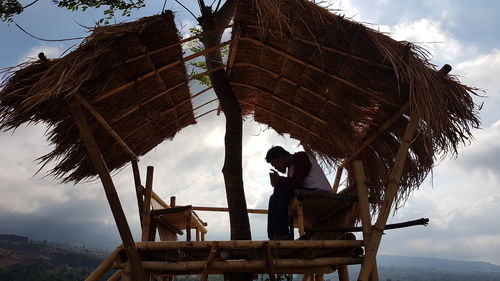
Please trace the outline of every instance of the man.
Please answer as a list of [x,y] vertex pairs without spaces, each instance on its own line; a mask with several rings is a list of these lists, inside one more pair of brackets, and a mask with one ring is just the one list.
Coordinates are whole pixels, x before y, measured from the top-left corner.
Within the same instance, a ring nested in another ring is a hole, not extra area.
[[268,238],[274,240],[280,240],[293,239],[293,229],[290,229],[288,218],[288,206],[294,194],[295,189],[299,189],[322,190],[331,191],[331,187],[324,173],[312,155],[310,155],[305,152],[299,152],[291,154],[280,146],[274,146],[266,153],[266,161],[272,165],[277,170],[282,173],[287,173],[286,177],[279,175],[277,171],[273,170],[270,174],[270,180],[274,190],[269,200],[268,217]]

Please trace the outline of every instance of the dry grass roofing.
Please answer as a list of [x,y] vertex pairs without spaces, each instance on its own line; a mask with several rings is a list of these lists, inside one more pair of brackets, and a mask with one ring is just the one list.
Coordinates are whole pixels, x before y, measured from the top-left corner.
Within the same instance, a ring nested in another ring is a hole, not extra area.
[[[437,157],[456,152],[457,146],[471,138],[471,129],[479,126],[477,108],[472,99],[475,89],[462,84],[453,76],[440,73],[428,60],[424,50],[408,42],[396,41],[381,33],[328,11],[311,2],[299,0],[248,0],[239,2],[234,20],[228,67],[230,82],[245,115],[271,127],[278,132],[290,134],[328,164],[335,165],[346,159],[391,119],[395,121],[357,156],[364,163],[373,202],[378,202],[388,181],[391,168],[411,113],[420,117],[417,134],[411,144],[398,196],[401,203],[410,191],[418,186],[432,168]],[[39,159],[44,163],[54,160],[58,162],[51,173],[64,181],[79,181],[96,175],[66,104],[75,98],[89,104],[91,110],[84,110],[109,168],[116,169],[131,161],[131,156],[109,134],[109,130],[90,112],[93,108],[137,156],[145,154],[165,139],[172,139],[178,131],[196,121],[187,82],[193,78],[187,74],[180,39],[170,11],[160,16],[144,18],[135,22],[97,28],[77,49],[59,59],[33,61],[8,70],[0,94],[0,125],[3,130],[14,129],[24,123],[46,122],[49,126],[48,138],[55,146],[54,150]]]

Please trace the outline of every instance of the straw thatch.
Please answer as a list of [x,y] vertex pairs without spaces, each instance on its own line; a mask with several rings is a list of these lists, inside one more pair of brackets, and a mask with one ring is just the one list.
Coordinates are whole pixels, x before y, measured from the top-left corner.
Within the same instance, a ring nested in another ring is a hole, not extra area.
[[[480,126],[472,96],[475,90],[459,83],[455,77],[440,75],[428,60],[424,50],[408,42],[398,42],[383,34],[330,12],[310,2],[301,0],[239,0],[234,22],[233,37],[229,58],[229,80],[246,116],[253,115],[256,121],[268,125],[280,133],[288,133],[331,165],[339,164],[355,151],[387,121],[395,116],[396,122],[359,154],[358,159],[363,160],[369,182],[370,196],[375,210],[382,198],[404,130],[411,114],[417,113],[420,118],[417,135],[411,145],[397,200],[402,203],[412,189],[417,187],[432,168],[437,157],[457,152],[457,146],[471,138],[470,129]],[[191,102],[188,93],[186,71],[182,63],[179,39],[172,21],[172,14],[146,18],[136,22],[97,29],[78,49],[61,59],[33,62],[12,73],[4,83],[0,96],[0,129],[13,129],[25,122],[47,122],[51,127],[48,138],[56,145],[54,151],[41,158],[42,162],[60,160],[51,173],[67,180],[77,181],[95,174],[66,106],[76,92],[82,95],[124,140],[137,155],[142,155],[166,138],[172,138],[177,131],[194,122]],[[87,116],[110,169],[119,168],[131,158],[91,116]],[[409,103],[409,109],[400,116],[394,115]]]
[[4,130],[13,129],[24,123],[46,122],[49,127],[47,136],[55,149],[38,160],[45,164],[53,160],[59,161],[50,172],[64,181],[79,181],[97,175],[67,107],[77,97],[81,97],[105,120],[104,124],[84,110],[97,142],[110,170],[117,169],[135,157],[121,147],[104,127],[110,126],[137,156],[144,154],[166,139],[170,139],[182,128],[195,122],[186,76],[186,69],[182,61],[183,54],[172,12],[167,12],[159,16],[147,17],[134,22],[95,28],[92,33],[77,49],[60,59],[47,60],[42,55],[39,61],[29,62],[7,71],[0,95],[0,128]]
[[[231,51],[231,84],[240,101],[244,114],[253,114],[255,120],[268,125],[280,133],[289,134],[330,164],[339,163],[354,151],[410,99],[410,112],[417,112],[421,119],[406,165],[398,198],[402,203],[411,190],[419,185],[433,166],[435,158],[448,152],[456,153],[457,146],[471,138],[470,128],[479,126],[476,107],[471,97],[475,90],[459,83],[455,77],[439,75],[434,66],[428,61],[424,50],[408,42],[398,42],[383,34],[363,25],[334,14],[308,1],[296,0],[240,0],[234,21],[237,27],[233,33],[235,42]],[[410,115],[408,110],[396,122],[361,153],[358,158],[364,162],[374,209],[383,197],[383,190],[387,186],[397,150]]]

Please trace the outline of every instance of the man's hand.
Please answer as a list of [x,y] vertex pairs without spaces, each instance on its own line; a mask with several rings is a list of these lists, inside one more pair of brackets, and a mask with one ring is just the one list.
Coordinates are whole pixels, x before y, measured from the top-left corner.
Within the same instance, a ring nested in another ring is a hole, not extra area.
[[269,173],[271,185],[274,187],[278,187],[276,186],[278,185],[280,181],[280,177],[278,173],[274,170],[271,170],[273,171]]

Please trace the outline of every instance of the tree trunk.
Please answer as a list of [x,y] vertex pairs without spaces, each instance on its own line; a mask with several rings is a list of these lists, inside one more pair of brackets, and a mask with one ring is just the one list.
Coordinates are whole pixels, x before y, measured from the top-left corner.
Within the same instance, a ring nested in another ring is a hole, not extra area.
[[[210,78],[215,92],[219,100],[226,119],[225,148],[225,158],[224,165],[222,170],[224,178],[230,218],[231,236],[231,240],[251,240],[251,234],[242,177],[242,129],[243,123],[239,104],[229,84],[226,74],[226,70],[220,69],[210,74]],[[199,19],[202,27],[205,32],[219,28],[227,23],[226,21],[227,17],[218,18],[207,8],[202,8],[202,18]],[[223,65],[221,54],[219,50],[207,53],[206,60],[208,70],[214,69]],[[218,33],[211,33],[203,37],[203,43],[207,49],[219,44],[221,40],[222,32]],[[234,11],[235,1],[227,1],[221,11]]]

